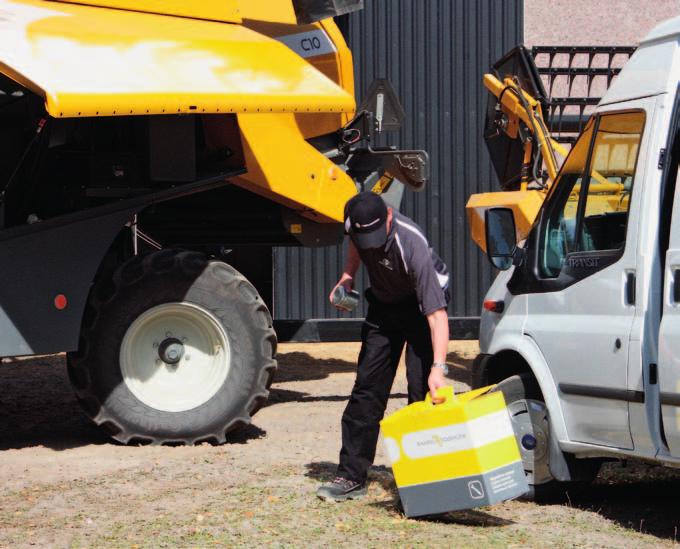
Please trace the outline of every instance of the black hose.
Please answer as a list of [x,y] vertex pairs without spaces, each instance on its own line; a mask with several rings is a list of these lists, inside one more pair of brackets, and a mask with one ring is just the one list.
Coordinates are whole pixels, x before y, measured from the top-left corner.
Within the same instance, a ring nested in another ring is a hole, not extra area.
[[539,167],[542,163],[542,154],[537,149],[534,159],[532,167],[532,175],[537,183],[543,188],[546,186],[542,179],[541,175],[538,172]]
[[[514,77],[513,81],[517,87],[517,89],[512,88],[512,91],[515,93],[526,112],[530,114],[529,118],[531,122],[533,132],[535,139],[537,139],[538,131],[535,122],[535,118],[531,109],[526,99],[521,92],[521,87],[517,78],[518,77]],[[552,158],[554,165],[557,165],[552,148],[549,147],[550,154]],[[544,126],[540,125],[545,137],[550,138]],[[537,182],[541,182],[537,180]]]

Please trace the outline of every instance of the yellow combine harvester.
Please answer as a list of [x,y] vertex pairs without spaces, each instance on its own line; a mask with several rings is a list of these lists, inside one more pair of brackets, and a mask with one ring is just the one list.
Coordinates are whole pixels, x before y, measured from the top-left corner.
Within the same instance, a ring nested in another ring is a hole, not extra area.
[[70,1],[2,0],[0,12],[0,356],[68,352],[69,376],[86,413],[120,442],[161,443],[224,442],[226,433],[247,423],[266,399],[275,368],[276,339],[270,313],[257,289],[271,287],[271,246],[324,245],[341,242],[343,205],[359,188],[374,189],[398,203],[404,184],[420,190],[428,177],[428,158],[424,152],[371,148],[373,134],[398,127],[403,114],[388,82],[376,81],[362,107],[355,106],[352,57],[332,17],[362,8],[362,0],[74,0]]
[[[557,177],[564,159],[569,159],[562,168],[562,176],[580,177],[589,151],[577,146],[571,153],[551,137],[544,114],[545,91],[533,61],[524,47],[517,47],[493,66],[491,73],[485,75],[483,81],[492,98],[488,108],[485,137],[495,169],[504,191],[471,195],[466,208],[473,241],[486,252],[485,231],[485,211],[492,207],[507,207],[513,209],[518,242],[526,238]],[[592,180],[589,187],[592,199],[588,201],[586,214],[592,221],[596,216],[626,211],[637,152],[639,116],[633,112],[628,118],[617,122],[616,127],[609,128],[600,140],[607,139],[606,147],[597,148],[601,153],[594,161]],[[577,182],[565,213],[565,223],[575,218],[580,186]],[[592,132],[592,126],[587,124],[582,132]]]

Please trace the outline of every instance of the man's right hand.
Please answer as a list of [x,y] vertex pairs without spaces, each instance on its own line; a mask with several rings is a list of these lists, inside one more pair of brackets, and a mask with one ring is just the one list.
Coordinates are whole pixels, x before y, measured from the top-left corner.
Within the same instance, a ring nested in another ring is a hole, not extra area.
[[[340,286],[344,286],[347,293],[353,289],[353,277],[346,273],[344,273],[336,285],[334,286],[329,295],[329,300],[333,305],[333,296],[336,290]],[[339,310],[343,310],[337,307]]]

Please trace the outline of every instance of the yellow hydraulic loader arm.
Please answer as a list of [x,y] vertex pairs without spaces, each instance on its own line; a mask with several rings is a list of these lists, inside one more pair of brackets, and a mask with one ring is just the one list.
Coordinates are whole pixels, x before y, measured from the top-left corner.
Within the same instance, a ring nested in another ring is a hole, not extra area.
[[[544,200],[557,175],[558,165],[556,154],[566,156],[567,151],[550,137],[544,121],[541,104],[521,87],[516,79],[506,78],[501,82],[497,77],[491,74],[485,74],[483,82],[488,91],[496,97],[498,102],[497,128],[510,138],[522,140],[523,156],[519,189],[502,192],[475,194],[470,197],[466,206],[466,210],[473,240],[482,250],[486,251],[484,212],[490,207],[504,206],[512,209],[515,218],[518,240],[524,239],[528,233]],[[531,165],[536,153],[535,149],[539,150],[547,171],[547,180],[530,188]]]
[[[551,137],[546,125],[541,102],[523,88],[517,75],[507,75],[501,78],[493,74],[485,74],[483,80],[484,86],[496,100],[495,116],[491,126],[491,135],[485,137],[503,136],[521,145],[521,169],[513,171],[520,174],[518,180],[510,189],[499,192],[475,194],[469,198],[466,208],[472,239],[482,250],[486,252],[484,211],[491,207],[506,207],[512,209],[515,220],[518,242],[526,238],[546,197],[557,178],[561,163],[566,157],[569,151]],[[590,190],[595,193],[604,193],[603,201],[610,200],[606,195],[614,194],[620,202],[623,185],[611,182],[594,169],[590,175],[598,183],[591,183]],[[504,161],[511,162],[514,155],[504,149]],[[523,48],[519,48],[510,55],[525,55]]]

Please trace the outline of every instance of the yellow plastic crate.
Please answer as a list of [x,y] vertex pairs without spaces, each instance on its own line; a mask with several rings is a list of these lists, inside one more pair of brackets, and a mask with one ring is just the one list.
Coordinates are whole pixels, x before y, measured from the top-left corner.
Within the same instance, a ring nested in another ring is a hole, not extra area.
[[446,398],[444,404],[432,405],[429,393],[425,401],[414,403],[386,417],[381,423],[383,438],[406,515],[411,517],[489,505],[517,497],[527,492],[528,488],[519,451],[502,392],[489,392],[491,386],[454,396],[453,387],[445,387],[437,395]]

